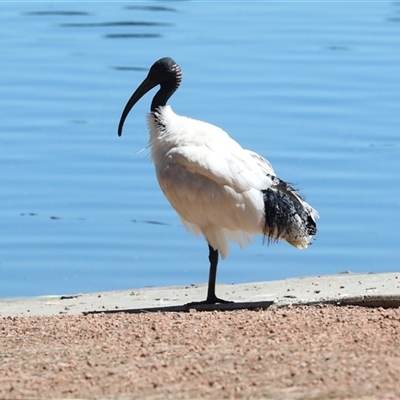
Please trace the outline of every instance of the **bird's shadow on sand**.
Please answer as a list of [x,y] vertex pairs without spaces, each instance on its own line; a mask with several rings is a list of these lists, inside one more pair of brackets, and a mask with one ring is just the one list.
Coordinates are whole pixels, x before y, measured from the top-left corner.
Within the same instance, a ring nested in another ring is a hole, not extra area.
[[[289,304],[278,305],[273,301],[262,301],[258,302],[238,302],[211,304],[188,304],[173,306],[129,309],[97,310],[84,312],[84,315],[106,313],[106,314],[125,313],[129,313],[133,314],[142,313],[169,312],[218,311],[249,310],[256,310],[267,309],[274,305],[276,307],[289,306]],[[322,305],[345,306],[354,306],[370,308],[382,308],[386,309],[395,308],[400,308],[400,295],[373,295],[365,296],[361,295],[346,298],[322,300],[303,302],[291,303],[290,306],[313,306]]]
[[95,311],[89,311],[84,314],[97,314],[104,313],[108,314],[123,313],[128,313],[132,314],[143,313],[166,312],[181,312],[204,311],[225,311],[240,310],[244,309],[249,310],[266,309],[273,305],[274,301],[261,301],[259,302],[233,302],[229,303],[207,304],[189,304],[173,306],[155,307],[147,308],[125,309],[119,309]]

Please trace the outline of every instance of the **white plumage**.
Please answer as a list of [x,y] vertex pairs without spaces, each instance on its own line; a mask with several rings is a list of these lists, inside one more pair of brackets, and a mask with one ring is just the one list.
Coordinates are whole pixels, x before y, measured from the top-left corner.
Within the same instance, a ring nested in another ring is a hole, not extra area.
[[264,235],[273,240],[283,239],[299,249],[306,248],[311,242],[316,230],[315,222],[319,214],[292,188],[277,177],[271,165],[266,159],[254,152],[244,149],[223,130],[208,123],[177,115],[166,102],[179,85],[181,80],[180,67],[170,58],[165,58],[156,62],[151,68],[148,76],[132,96],[122,114],[119,129],[119,135],[126,117],[133,106],[145,93],[158,84],[160,88],[153,100],[150,114],[147,118],[150,135],[151,156],[154,163],[158,181],[163,192],[180,217],[186,229],[193,234],[204,236],[210,248],[210,269],[209,290],[206,302],[213,303],[223,301],[215,296],[215,281],[218,253],[224,258],[229,254],[229,241],[239,244],[243,248],[252,241],[254,235],[259,234]]

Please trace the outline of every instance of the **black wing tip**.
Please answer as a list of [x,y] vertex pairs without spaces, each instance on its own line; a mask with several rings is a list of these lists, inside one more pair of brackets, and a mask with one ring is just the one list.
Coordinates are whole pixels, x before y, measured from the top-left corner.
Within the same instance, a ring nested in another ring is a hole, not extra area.
[[311,211],[304,205],[302,197],[283,181],[273,189],[270,188],[262,191],[264,199],[264,209],[265,217],[264,234],[267,238],[269,244],[283,238],[313,236],[317,234],[317,226]]

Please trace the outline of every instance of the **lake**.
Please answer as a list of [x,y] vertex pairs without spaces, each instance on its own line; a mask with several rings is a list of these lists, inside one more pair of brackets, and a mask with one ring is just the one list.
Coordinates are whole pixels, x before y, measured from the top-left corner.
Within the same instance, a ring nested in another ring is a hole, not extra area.
[[221,283],[239,283],[324,274],[399,271],[400,247],[396,238],[400,221],[400,2],[233,2],[152,1],[139,2],[0,2],[1,85],[0,104],[0,297],[35,296],[197,283],[208,280],[208,250],[205,241],[188,234],[159,188],[147,147],[148,135],[145,117],[154,92],[143,98],[129,115],[122,138],[117,137],[117,125],[124,105],[155,60],[171,55],[182,67],[184,82],[169,102],[176,113],[219,125],[244,146],[268,158],[280,178],[293,184],[320,213],[317,239],[306,251],[299,251],[285,243],[265,245],[259,236],[244,251],[233,244],[229,257],[220,263],[217,280]]

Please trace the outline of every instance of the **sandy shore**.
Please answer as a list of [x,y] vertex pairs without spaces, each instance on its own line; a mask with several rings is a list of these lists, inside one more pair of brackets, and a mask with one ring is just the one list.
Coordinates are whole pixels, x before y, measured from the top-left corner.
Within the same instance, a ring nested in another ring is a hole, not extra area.
[[[0,301],[0,399],[224,399],[400,399],[400,319],[398,274],[375,275],[282,281],[271,285],[275,290],[272,301],[270,295],[261,296],[263,284],[220,286],[219,291],[246,301],[261,300],[262,307],[254,310],[138,312],[139,308],[156,304],[181,301],[203,293],[203,287],[147,289],[139,292],[77,295],[73,296]],[[315,304],[315,296],[324,295],[332,303],[331,293],[337,293],[337,304],[346,304],[346,299],[375,307],[364,307],[349,305]],[[136,303],[135,313],[119,312],[118,307]],[[304,303],[308,299],[312,305],[281,304],[283,301]],[[81,313],[108,309],[114,313]],[[365,296],[375,289],[375,297]]]
[[[239,284],[217,284],[217,295],[235,303],[206,307],[202,310],[226,310],[277,307],[292,305],[331,304],[338,305],[359,305],[375,307],[400,307],[400,273],[362,274],[345,273],[336,275],[318,276]],[[166,287],[157,287],[97,293],[86,293],[16,299],[0,299],[0,317],[15,316],[39,316],[63,314],[68,315],[79,315],[83,313],[125,310],[130,312],[155,311],[187,311],[186,303],[202,300],[206,297],[207,285],[197,285]]]
[[247,310],[180,313],[100,314],[81,316],[64,316],[10,317],[0,319],[0,399],[128,399],[135,398],[158,399],[228,398],[261,399],[400,399],[400,309],[324,306],[292,307],[252,311]]

